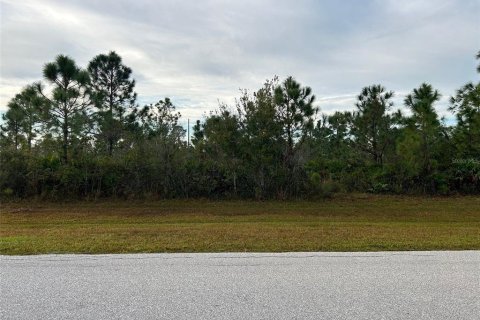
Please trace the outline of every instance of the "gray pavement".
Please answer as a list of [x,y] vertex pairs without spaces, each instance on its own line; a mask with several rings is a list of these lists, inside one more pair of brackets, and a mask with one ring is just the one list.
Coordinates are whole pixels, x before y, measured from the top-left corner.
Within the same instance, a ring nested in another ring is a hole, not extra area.
[[399,319],[480,319],[480,251],[460,251],[456,252],[389,252],[355,253],[284,253],[280,254],[262,253],[89,255],[0,256],[0,319],[7,319]]

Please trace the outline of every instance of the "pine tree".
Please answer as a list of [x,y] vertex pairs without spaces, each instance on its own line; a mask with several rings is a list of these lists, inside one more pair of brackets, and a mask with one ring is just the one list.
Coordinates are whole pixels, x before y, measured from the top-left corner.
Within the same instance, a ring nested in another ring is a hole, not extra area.
[[128,109],[134,107],[136,97],[136,93],[134,92],[135,80],[131,79],[132,70],[122,63],[121,57],[113,51],[108,54],[102,54],[98,55],[91,60],[88,66],[88,70],[91,80],[91,90],[92,98],[98,111],[96,115],[99,127],[99,134],[100,140],[106,144],[107,153],[111,156],[126,127],[126,114]]
[[54,62],[47,63],[44,67],[43,72],[44,77],[53,87],[50,97],[47,97],[42,86],[38,83],[37,88],[42,95],[48,100],[49,104],[48,112],[49,114],[50,126],[60,130],[62,145],[62,156],[64,163],[68,163],[72,135],[78,134],[82,127],[87,122],[88,116],[88,112],[91,105],[88,92],[89,78],[88,72],[78,67],[73,59],[64,55],[58,55]]

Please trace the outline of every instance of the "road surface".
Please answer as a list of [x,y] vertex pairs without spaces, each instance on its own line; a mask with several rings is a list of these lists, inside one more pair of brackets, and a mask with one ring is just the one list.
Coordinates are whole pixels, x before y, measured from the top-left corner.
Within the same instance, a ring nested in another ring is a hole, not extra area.
[[0,319],[7,319],[308,319],[480,319],[480,251],[460,251],[454,252],[293,253],[155,254],[0,256]]

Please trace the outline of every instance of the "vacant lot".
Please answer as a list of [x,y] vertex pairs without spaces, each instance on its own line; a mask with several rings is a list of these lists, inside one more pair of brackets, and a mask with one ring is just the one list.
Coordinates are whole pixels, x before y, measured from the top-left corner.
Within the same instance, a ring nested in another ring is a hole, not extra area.
[[58,203],[30,202],[1,204],[0,219],[0,254],[78,253],[176,252],[268,251],[350,251],[480,249],[480,197],[431,198],[357,195],[315,202],[303,201],[279,202],[180,200],[147,202],[131,201]]

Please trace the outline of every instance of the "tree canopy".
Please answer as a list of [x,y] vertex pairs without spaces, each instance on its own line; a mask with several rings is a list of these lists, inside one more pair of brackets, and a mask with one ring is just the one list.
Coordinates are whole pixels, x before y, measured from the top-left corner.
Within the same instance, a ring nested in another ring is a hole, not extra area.
[[86,68],[79,67],[71,57],[60,55],[43,67],[44,81],[27,85],[9,102],[0,127],[0,197],[79,198],[115,197],[130,198],[182,198],[195,197],[272,199],[328,197],[336,192],[361,192],[411,194],[480,194],[480,83],[469,82],[460,87],[448,101],[455,123],[448,123],[439,117],[437,109],[442,94],[430,84],[423,83],[404,98],[403,104],[395,105],[395,93],[378,83],[364,87],[349,111],[337,111],[332,114],[322,114],[312,89],[290,76],[283,80],[276,77],[267,81],[256,91],[241,90],[235,105],[222,104],[194,124],[190,143],[174,102],[167,97],[145,105],[138,105],[132,70],[124,64],[120,56],[113,51],[93,58]]

